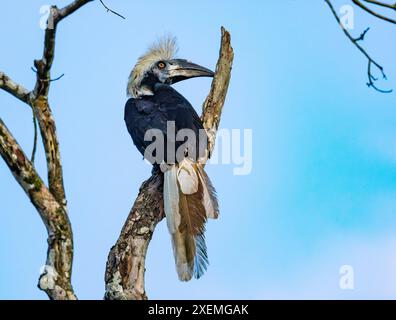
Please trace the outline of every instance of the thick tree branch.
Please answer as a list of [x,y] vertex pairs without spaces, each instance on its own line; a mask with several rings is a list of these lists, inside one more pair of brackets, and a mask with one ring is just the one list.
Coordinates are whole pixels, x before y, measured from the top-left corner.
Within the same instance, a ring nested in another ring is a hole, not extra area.
[[49,189],[56,199],[66,208],[66,199],[63,180],[63,175],[59,147],[59,143],[56,131],[56,126],[48,100],[48,94],[51,82],[51,77],[50,73],[54,58],[55,50],[55,39],[58,23],[92,0],[76,0],[66,7],[59,9],[55,6],[51,6],[50,13],[45,32],[43,55],[40,60],[35,60],[34,64],[37,70],[36,75],[37,79],[31,102],[34,112],[38,122],[42,138],[47,162]]
[[66,299],[76,299],[71,284],[71,270],[73,255],[73,240],[71,226],[65,209],[54,197],[35,170],[33,166],[17,142],[13,137],[1,119],[0,120],[0,153],[15,178],[27,195],[39,213],[46,227],[48,234],[48,247],[47,260],[39,281],[39,288],[45,291],[51,299],[63,300]]
[[55,121],[46,96],[40,96],[31,101],[35,116],[38,121],[39,126],[42,139],[46,156],[49,188],[51,192],[58,201],[60,203],[66,208],[66,199],[63,181],[63,172],[61,162],[59,147],[59,142],[57,137]]
[[[164,217],[162,192],[163,178],[162,173],[154,172],[150,179],[149,179],[142,184],[139,194],[132,208],[118,240],[116,244],[110,251],[107,263],[105,279],[106,287],[105,299],[147,299],[144,283],[145,264],[145,260],[148,247],[156,226]],[[222,34],[220,54],[216,69],[216,74],[212,83],[211,91],[204,104],[202,117],[204,122],[205,128],[211,132],[212,142],[208,151],[212,150],[214,144],[215,134],[220,122],[221,114],[227,92],[230,79],[233,59],[233,51],[231,45],[231,38],[229,32],[222,28]]]
[[57,22],[59,22],[63,19],[72,14],[83,6],[89,2],[95,1],[93,0],[75,0],[70,4],[61,9],[58,10],[58,16],[56,19]]
[[202,114],[202,119],[204,127],[208,134],[208,148],[209,154],[213,151],[216,137],[217,129],[218,129],[225,100],[231,76],[232,65],[234,56],[232,47],[231,46],[231,37],[228,31],[226,31],[223,26],[220,31],[222,32],[220,55],[216,68],[216,73],[212,83],[210,92],[203,105]]
[[5,72],[0,71],[0,88],[6,91],[18,99],[25,103],[30,104],[30,92],[22,86],[14,81],[4,73]]
[[394,90],[384,90],[377,87],[375,83],[378,79],[374,77],[372,73],[371,66],[373,65],[380,70],[383,79],[386,79],[386,75],[383,67],[372,58],[362,46],[358,43],[361,39],[367,32],[366,30],[359,38],[354,38],[344,26],[340,20],[330,0],[325,0],[339,25],[346,36],[367,59],[368,61],[368,66],[367,70],[368,80],[367,85],[382,93],[389,93]]
[[163,178],[163,174],[156,172],[149,179],[142,184],[137,198],[122,230],[119,238],[115,246],[113,246],[109,254],[106,268],[105,281],[106,286],[105,299],[112,300],[143,300],[147,299],[144,283],[145,261],[148,247],[156,226],[164,217],[162,190]]
[[45,36],[43,54],[42,58],[39,60],[35,60],[34,62],[37,72],[37,80],[34,92],[35,96],[43,95],[47,97],[51,81],[50,72],[53,63],[55,51],[55,40],[58,23],[64,19],[89,2],[94,0],[75,0],[75,1],[63,8],[59,9],[55,6],[51,6],[50,10],[50,14],[47,23],[47,27],[45,31]]

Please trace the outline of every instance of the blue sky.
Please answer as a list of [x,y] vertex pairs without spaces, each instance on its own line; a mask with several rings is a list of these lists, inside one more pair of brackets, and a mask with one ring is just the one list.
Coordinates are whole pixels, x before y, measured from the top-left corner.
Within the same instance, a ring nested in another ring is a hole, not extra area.
[[[123,121],[127,77],[137,58],[153,40],[169,32],[177,36],[180,47],[179,56],[214,69],[218,54],[220,25],[231,31],[235,55],[233,75],[221,123],[222,128],[253,129],[253,170],[249,176],[233,176],[233,165],[211,165],[207,169],[220,196],[221,219],[209,222],[207,234],[210,262],[209,270],[202,279],[185,284],[177,281],[170,240],[164,222],[158,227],[148,252],[146,279],[146,288],[150,298],[205,298],[306,299],[396,298],[396,121],[395,94],[380,94],[366,87],[366,61],[341,32],[324,1],[210,1],[188,2],[179,0],[127,1],[108,0],[107,4],[127,17],[125,21],[105,12],[98,2],[90,3],[59,26],[53,77],[66,73],[62,79],[51,85],[50,100],[58,128],[69,208],[75,239],[75,261],[73,271],[73,286],[81,299],[101,299],[104,292],[104,272],[108,251],[117,238],[142,181],[149,176],[150,169],[134,148]],[[37,280],[46,255],[46,233],[40,218],[4,164],[0,160],[0,298],[46,299],[46,295],[36,288]],[[46,1],[18,1],[3,2],[0,14],[1,36],[0,69],[29,89],[34,85],[35,75],[30,69],[33,60],[42,54],[43,31],[39,28],[40,8]],[[380,84],[384,87],[396,89],[395,41],[396,30],[389,24],[378,21],[356,9],[354,34],[358,36],[367,26],[371,27],[364,44],[368,50],[385,68],[389,80]],[[31,150],[33,129],[30,109],[4,92],[0,92],[0,115],[28,154]],[[209,79],[195,79],[175,86],[199,111],[210,86]],[[354,290],[340,290],[339,285],[339,267],[350,264],[355,271]],[[40,144],[36,164],[38,171],[45,177],[45,162]],[[52,2],[61,7],[70,2],[65,0]],[[334,1],[337,10],[347,1]]]

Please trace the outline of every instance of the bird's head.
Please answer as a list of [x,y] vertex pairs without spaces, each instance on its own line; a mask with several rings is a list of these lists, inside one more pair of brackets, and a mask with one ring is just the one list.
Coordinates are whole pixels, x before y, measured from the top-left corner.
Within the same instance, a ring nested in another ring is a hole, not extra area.
[[206,68],[183,59],[176,59],[175,57],[177,50],[176,42],[174,38],[168,37],[151,46],[147,52],[142,56],[139,59],[129,77],[127,90],[127,94],[134,97],[139,97],[145,95],[153,95],[153,86],[157,83],[172,84],[184,80],[197,77],[213,77],[215,73]]

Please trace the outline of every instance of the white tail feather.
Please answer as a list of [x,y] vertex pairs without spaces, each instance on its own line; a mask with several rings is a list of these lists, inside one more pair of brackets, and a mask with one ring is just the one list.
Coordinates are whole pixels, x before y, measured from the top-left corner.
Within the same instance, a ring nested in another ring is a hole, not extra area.
[[201,277],[207,268],[208,262],[204,233],[206,218],[218,218],[218,207],[216,193],[208,177],[204,171],[202,166],[188,159],[186,159],[176,165],[168,166],[168,170],[164,174],[164,206],[168,229],[171,235],[174,255],[178,276],[181,281],[189,281],[193,275],[197,278]]
[[181,218],[179,210],[179,192],[177,182],[177,170],[176,166],[171,166],[164,174],[164,187],[163,191],[164,197],[164,207],[168,229],[171,234],[174,234],[177,230],[180,224]]
[[188,263],[187,259],[187,255],[186,248],[184,245],[179,245],[183,243],[182,233],[177,232],[173,234],[172,235],[172,244],[173,250],[176,266],[176,268],[178,275],[180,281],[188,281],[192,279],[193,273],[193,265]]
[[194,194],[199,191],[198,190],[198,182],[199,184],[198,178],[193,166],[193,162],[189,159],[185,159],[179,164],[179,168],[177,172],[177,177],[180,187],[181,190],[183,194],[190,195]]

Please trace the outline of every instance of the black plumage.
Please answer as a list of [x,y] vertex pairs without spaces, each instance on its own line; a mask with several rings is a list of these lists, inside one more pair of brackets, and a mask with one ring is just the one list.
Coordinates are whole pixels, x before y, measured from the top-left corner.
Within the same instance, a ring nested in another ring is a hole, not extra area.
[[164,153],[165,159],[160,159],[167,162],[166,156],[167,152],[166,148],[167,144],[167,139],[172,139],[176,150],[185,141],[175,141],[175,137],[167,137],[167,123],[174,120],[176,133],[182,129],[191,129],[195,133],[196,141],[188,147],[195,148],[195,150],[190,150],[190,155],[196,155],[195,160],[199,157],[204,156],[204,150],[199,151],[199,144],[200,130],[206,140],[206,135],[200,118],[197,113],[188,100],[169,85],[160,83],[153,85],[153,95],[148,95],[137,98],[130,98],[126,104],[124,117],[128,131],[130,134],[135,145],[143,156],[146,148],[153,141],[144,141],[145,133],[150,129],[159,129],[164,135],[165,140],[164,149]]
[[[188,281],[194,276],[199,279],[208,267],[208,259],[204,233],[206,223],[208,218],[217,218],[219,213],[215,189],[204,171],[204,164],[200,160],[206,160],[207,146],[207,136],[200,118],[190,103],[170,85],[180,81],[196,77],[213,77],[214,73],[208,69],[183,59],[171,59],[175,50],[174,41],[165,41],[151,48],[144,56],[140,57],[138,62],[132,71],[128,83],[127,93],[133,97],[126,102],[124,120],[135,145],[141,154],[149,161],[164,175],[163,192],[164,210],[168,228],[171,238],[177,272],[180,280]],[[162,167],[163,162],[168,165]],[[148,133],[152,134],[149,138]]]

